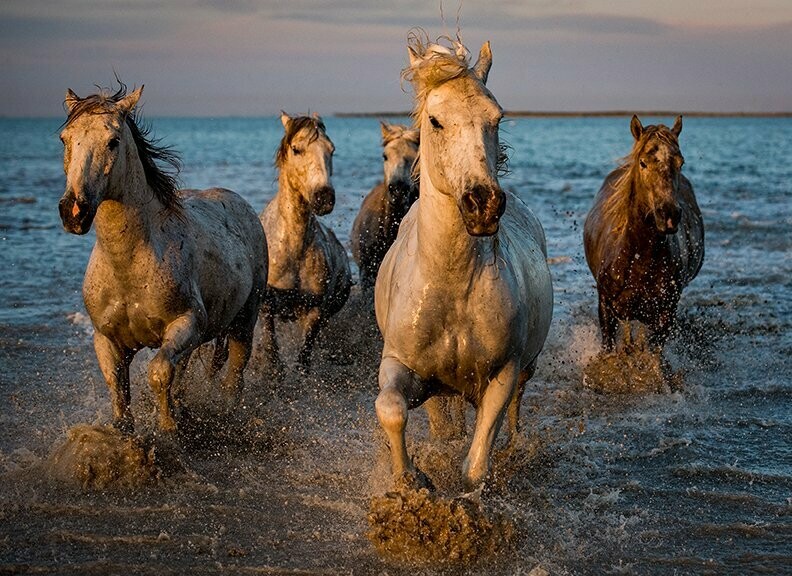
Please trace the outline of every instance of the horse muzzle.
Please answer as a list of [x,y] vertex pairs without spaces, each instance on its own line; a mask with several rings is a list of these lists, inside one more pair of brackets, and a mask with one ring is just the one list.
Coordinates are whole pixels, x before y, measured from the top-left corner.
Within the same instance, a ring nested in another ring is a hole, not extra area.
[[676,204],[664,207],[655,212],[654,217],[656,230],[660,233],[667,235],[675,234],[678,229],[679,222],[681,218],[681,208]]
[[472,236],[491,236],[498,232],[500,219],[505,212],[506,204],[506,196],[500,188],[489,188],[482,186],[475,186],[461,196],[458,202],[458,206],[467,231]]
[[335,192],[333,186],[323,186],[314,192],[312,196],[311,207],[314,213],[320,216],[328,214],[334,209],[335,201]]
[[95,214],[95,210],[90,202],[86,199],[82,199],[71,193],[67,193],[61,199],[58,206],[60,215],[64,229],[68,232],[79,235],[85,234],[90,230]]

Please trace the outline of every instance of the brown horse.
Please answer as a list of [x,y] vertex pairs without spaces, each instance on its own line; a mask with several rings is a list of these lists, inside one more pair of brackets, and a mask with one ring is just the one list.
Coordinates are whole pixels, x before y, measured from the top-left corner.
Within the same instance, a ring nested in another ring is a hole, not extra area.
[[704,254],[704,229],[702,217],[690,182],[681,172],[684,160],[679,148],[678,137],[682,129],[682,117],[677,117],[672,129],[662,125],[643,126],[637,116],[632,116],[631,131],[635,139],[633,149],[618,168],[607,176],[586,219],[584,227],[584,245],[587,262],[597,284],[599,299],[599,318],[604,349],[610,350],[614,347],[619,321],[638,320],[651,330],[650,344],[659,349],[664,345],[674,321],[675,312],[683,288],[696,276],[702,265]]
[[362,288],[366,290],[373,288],[381,262],[396,238],[401,221],[418,196],[418,184],[413,172],[418,154],[419,138],[419,131],[402,125],[393,125],[381,122],[384,170],[384,180],[378,183],[364,199],[359,212],[354,221],[350,237],[352,252],[359,267]]

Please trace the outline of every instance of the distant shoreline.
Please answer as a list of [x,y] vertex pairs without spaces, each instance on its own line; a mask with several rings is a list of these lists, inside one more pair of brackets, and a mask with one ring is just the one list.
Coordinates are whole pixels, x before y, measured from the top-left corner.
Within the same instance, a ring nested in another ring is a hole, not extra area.
[[[674,116],[681,115],[685,117],[728,117],[773,118],[792,117],[792,111],[778,112],[740,112],[660,111],[655,110],[643,111],[628,111],[624,110],[602,111],[526,111],[516,110],[514,111],[506,111],[505,115],[509,117],[566,118],[589,117],[629,117],[635,114],[639,116]],[[383,112],[337,112],[332,115],[341,118],[373,118],[402,117],[411,116],[409,111],[385,111]]]

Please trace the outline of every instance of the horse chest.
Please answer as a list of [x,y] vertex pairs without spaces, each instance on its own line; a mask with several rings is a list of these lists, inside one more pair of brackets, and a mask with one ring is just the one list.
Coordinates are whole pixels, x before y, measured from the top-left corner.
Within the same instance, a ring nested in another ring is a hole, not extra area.
[[184,309],[183,295],[180,290],[174,290],[174,279],[165,273],[157,274],[142,273],[138,276],[128,276],[121,274],[107,274],[101,263],[92,263],[86,273],[83,289],[85,304],[96,330],[129,349],[138,349],[144,347],[160,347],[166,326]]
[[397,348],[399,356],[423,379],[435,379],[451,387],[465,390],[473,386],[481,385],[491,375],[493,368],[505,362],[508,349],[504,344],[510,340],[511,329],[515,319],[515,309],[493,309],[486,304],[491,301],[478,291],[465,298],[443,291],[426,290],[416,294],[405,307],[396,312],[391,338],[386,338],[388,347]]
[[656,249],[651,251],[641,251],[623,250],[610,266],[606,270],[606,274],[601,283],[602,288],[612,295],[612,305],[620,317],[648,320],[664,312],[667,308],[675,306],[683,287],[679,267],[668,250]]

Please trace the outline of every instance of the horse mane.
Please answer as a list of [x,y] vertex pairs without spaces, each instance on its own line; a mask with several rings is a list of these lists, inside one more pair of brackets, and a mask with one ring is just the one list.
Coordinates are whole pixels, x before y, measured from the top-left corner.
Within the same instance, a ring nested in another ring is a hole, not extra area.
[[[463,77],[477,78],[470,66],[469,51],[459,39],[455,40],[447,36],[441,36],[433,43],[429,41],[428,35],[423,29],[415,28],[408,33],[408,48],[421,59],[416,66],[408,66],[401,71],[401,79],[410,82],[414,89],[414,106],[412,114],[413,126],[420,131],[420,123],[428,95],[432,90],[448,81]],[[500,177],[509,173],[508,165],[510,145],[500,142],[496,164],[496,172]],[[450,47],[441,44],[441,42],[449,43]]]
[[[132,134],[144,172],[147,183],[159,201],[168,209],[180,212],[183,206],[178,190],[178,175],[181,169],[181,162],[178,154],[171,147],[159,144],[160,140],[151,137],[151,125],[143,121],[139,109],[135,109],[125,116],[125,121]],[[115,78],[119,85],[118,90],[112,94],[107,90],[100,89],[98,93],[77,100],[70,110],[63,127],[69,126],[78,118],[86,114],[114,114],[118,112],[116,104],[127,95],[127,86],[120,79]],[[160,162],[170,167],[161,166]]]
[[[640,138],[634,142],[633,147],[629,153],[618,161],[618,167],[614,172],[622,171],[611,184],[613,191],[603,204],[603,214],[607,221],[611,222],[612,230],[615,234],[623,231],[627,225],[630,213],[630,205],[633,199],[633,185],[638,159],[650,140],[655,139],[678,148],[678,140],[671,130],[663,124],[645,126]],[[649,211],[654,207],[648,206]]]
[[289,148],[293,139],[297,133],[304,129],[310,130],[309,139],[309,143],[317,139],[322,135],[326,135],[326,130],[323,122],[319,116],[299,116],[291,118],[286,127],[285,132],[275,156],[275,167],[281,168],[286,159]]

